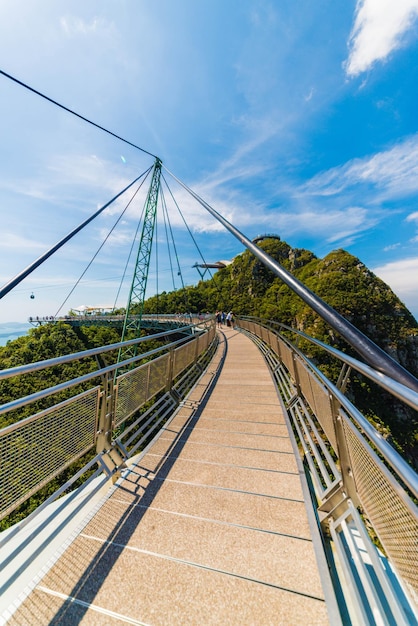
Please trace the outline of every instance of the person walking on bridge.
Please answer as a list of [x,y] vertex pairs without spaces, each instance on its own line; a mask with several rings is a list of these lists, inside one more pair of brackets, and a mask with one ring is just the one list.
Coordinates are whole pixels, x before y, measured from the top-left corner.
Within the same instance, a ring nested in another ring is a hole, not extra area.
[[218,328],[221,328],[222,324],[222,315],[221,311],[218,310],[215,315],[216,315],[217,325]]

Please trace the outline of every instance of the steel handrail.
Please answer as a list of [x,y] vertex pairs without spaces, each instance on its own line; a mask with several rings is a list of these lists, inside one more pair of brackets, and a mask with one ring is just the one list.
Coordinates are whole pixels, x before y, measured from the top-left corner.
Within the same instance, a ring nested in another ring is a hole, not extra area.
[[[169,335],[181,333],[201,327],[202,321],[198,323],[186,326],[182,326],[176,329],[161,332],[154,335],[134,339],[123,342],[119,342],[100,347],[78,352],[33,363],[6,369],[0,371],[0,380],[44,369],[48,367],[66,363],[97,355],[131,345],[136,345],[147,341],[154,340],[165,337]],[[166,344],[159,349],[164,350],[172,344]],[[188,340],[193,335],[187,335]],[[119,367],[123,364],[121,363],[116,365]]]
[[[161,346],[147,352],[125,360],[94,371],[70,380],[34,393],[19,399],[11,401],[0,406],[0,415],[14,409],[20,408],[36,401],[77,385],[126,367],[160,352],[169,350],[179,346],[190,340],[190,335],[175,342]],[[39,362],[32,365],[47,364],[54,360],[54,365],[74,360],[78,360],[75,355],[87,356],[84,352],[66,356],[75,357],[71,359],[66,359],[66,357],[59,357],[45,361]],[[13,428],[14,423],[0,430],[1,435]],[[27,367],[30,365],[13,368],[10,370],[3,370],[9,372],[15,370],[15,373],[10,375],[16,375],[16,370]],[[85,352],[93,352],[97,355],[99,349],[95,349]],[[157,337],[157,335],[144,338],[149,340]],[[37,370],[27,370],[24,373]],[[109,350],[102,349],[101,353]],[[166,336],[167,332],[162,334]],[[113,344],[114,347],[119,344]]]
[[[279,335],[281,340],[285,342],[303,361],[314,373],[340,404],[348,412],[355,422],[358,427],[364,432],[372,444],[376,447],[383,457],[396,472],[398,476],[410,490],[413,495],[418,499],[418,475],[414,470],[358,410],[346,397],[325,375],[320,369],[316,366],[296,347],[283,335]],[[329,352],[335,356],[342,355],[344,361],[348,364],[352,361],[359,366],[358,369],[367,375],[366,371],[371,375],[374,373],[380,376],[384,376],[383,374],[377,373],[371,368],[340,352],[336,349],[329,346],[302,333],[282,324],[276,323],[279,325],[298,334],[318,345],[322,345],[327,348]],[[411,389],[400,384],[386,377],[392,383],[396,389],[405,388],[408,392],[417,396]],[[379,383],[379,379],[377,376],[372,379]],[[249,318],[242,317],[241,319],[250,321]],[[261,320],[259,318],[256,323],[260,324]],[[258,318],[251,318],[252,322]]]
[[[259,323],[276,325],[299,336],[323,349],[336,358],[350,366],[353,369],[363,374],[371,380],[407,404],[413,409],[418,410],[418,392],[403,384],[383,373],[362,362],[319,340],[307,335],[303,332],[275,321],[258,318],[244,316],[240,319],[249,320],[257,320]],[[286,338],[281,335],[282,340]]]
[[282,266],[262,249],[251,241],[232,224],[171,172],[166,168],[172,177],[187,191],[257,258],[278,277],[314,311],[337,332],[369,363],[379,371],[386,373],[395,379],[418,391],[418,380],[413,375],[346,319]]

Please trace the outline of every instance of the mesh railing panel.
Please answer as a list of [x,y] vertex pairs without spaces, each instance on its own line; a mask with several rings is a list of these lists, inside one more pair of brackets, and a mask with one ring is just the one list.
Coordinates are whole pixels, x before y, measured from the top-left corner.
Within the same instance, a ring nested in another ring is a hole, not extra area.
[[295,362],[299,384],[303,395],[317,419],[330,442],[334,450],[337,450],[337,445],[330,397],[329,393],[299,359],[296,359]]
[[252,332],[251,322],[245,320],[239,319],[238,323],[240,328],[245,329],[243,330],[248,330]]
[[214,327],[208,331],[173,352],[173,364],[172,379],[168,382],[170,353],[163,355],[117,378],[118,384],[115,407],[115,426],[119,425],[159,392],[164,390],[181,372],[193,363],[196,355],[196,341],[198,341],[197,349],[199,355],[206,350],[216,331]]
[[95,388],[27,419],[17,424],[13,429],[5,428],[4,433],[0,433],[0,457],[1,461],[0,478],[0,518],[3,518],[54,478],[63,470],[93,447],[95,440],[99,398],[99,387]]
[[271,349],[277,354],[278,354],[277,340],[277,336],[273,331],[269,330],[268,333],[268,338],[267,342]]
[[253,322],[246,321],[242,320],[242,322],[240,319],[240,326],[245,329],[254,334],[258,334],[256,332],[256,324]]
[[413,515],[411,509],[415,508],[412,501],[408,507],[399,495],[400,489],[395,479],[379,459],[363,437],[354,427],[347,417],[343,417],[343,426],[351,463],[351,468],[357,491],[365,511],[389,557],[402,577],[418,592],[418,514]]
[[258,323],[250,321],[240,320],[240,326],[243,328],[256,335],[256,336],[260,336],[260,326]]
[[168,353],[157,358],[149,363],[150,368],[149,375],[148,400],[158,393],[166,388],[169,376],[169,364],[170,356]]
[[280,361],[281,359],[281,350],[282,342],[278,336],[279,335],[275,335],[275,339],[274,350],[279,357]]
[[269,342],[269,333],[268,329],[262,326],[260,328],[260,335],[263,341],[268,344]]
[[265,342],[269,346],[273,349],[274,352],[280,356],[279,345],[279,340],[277,334],[273,331],[259,324],[245,320],[240,321],[240,327],[254,334]]
[[117,378],[117,392],[115,406],[115,424],[118,425],[146,403],[148,396],[148,376],[151,363],[147,363]]
[[280,350],[280,355],[283,362],[293,379],[296,380],[294,364],[293,359],[293,355],[292,351],[283,341],[279,340]]
[[216,333],[216,329],[215,325],[212,325],[209,330],[208,333],[208,346],[210,342],[212,342],[215,337]]
[[195,341],[191,341],[185,345],[177,348],[174,352],[173,380],[194,361],[196,349],[196,345]]
[[257,334],[257,326],[259,325],[254,322],[245,322],[246,325],[245,328],[255,335]]
[[207,348],[211,339],[208,332],[204,334],[198,337],[197,342],[198,340],[197,354],[199,355],[203,353]]

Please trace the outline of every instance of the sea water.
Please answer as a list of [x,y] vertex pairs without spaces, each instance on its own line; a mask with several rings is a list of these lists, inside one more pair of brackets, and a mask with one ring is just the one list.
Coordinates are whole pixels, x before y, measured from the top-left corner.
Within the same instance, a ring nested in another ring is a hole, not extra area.
[[18,323],[8,322],[6,323],[0,323],[0,346],[6,346],[7,341],[16,339],[20,336],[26,335],[29,329],[33,327],[30,323]]

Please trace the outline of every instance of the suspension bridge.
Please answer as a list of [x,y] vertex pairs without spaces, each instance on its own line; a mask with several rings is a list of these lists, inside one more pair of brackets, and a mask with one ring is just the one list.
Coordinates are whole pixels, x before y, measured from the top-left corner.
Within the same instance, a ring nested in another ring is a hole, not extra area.
[[[352,403],[348,395],[350,377],[356,372],[408,407],[418,410],[418,380],[295,278],[173,174],[173,178],[238,240],[292,289],[358,353],[358,359],[273,320],[239,317],[232,326],[219,326],[213,316],[146,318],[144,307],[163,165],[157,157],[152,168],[117,195],[150,174],[151,180],[143,212],[134,273],[128,299],[119,342],[0,371],[0,383],[51,370],[63,372],[58,383],[1,403],[0,414],[5,424],[0,431],[0,519],[6,519],[41,491],[44,499],[27,516],[0,533],[0,623],[12,626],[34,624],[338,624],[417,624],[418,564],[418,482],[416,473]],[[106,208],[107,204],[0,289],[2,299]],[[337,381],[330,380],[299,347],[300,340],[323,352],[341,368]],[[143,337],[147,323],[159,332]],[[76,365],[77,375],[66,375],[68,365]]]

